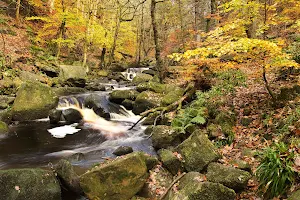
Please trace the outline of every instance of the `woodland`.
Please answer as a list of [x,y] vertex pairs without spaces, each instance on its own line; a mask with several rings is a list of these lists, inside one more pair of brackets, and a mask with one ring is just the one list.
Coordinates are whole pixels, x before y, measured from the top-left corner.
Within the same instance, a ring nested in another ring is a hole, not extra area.
[[[103,185],[98,185],[89,171],[79,176],[80,188],[74,187],[73,172],[65,176],[55,171],[71,191],[75,190],[87,199],[197,199],[214,200],[247,199],[251,200],[268,199],[300,200],[300,118],[300,0],[0,0],[0,151],[2,134],[11,134],[11,127],[18,126],[20,122],[52,116],[58,100],[62,96],[90,91],[104,91],[103,83],[115,82],[131,87],[129,91],[115,90],[108,94],[110,101],[122,105],[140,117],[129,130],[137,128],[140,122],[147,126],[145,133],[151,141],[157,155],[155,167],[149,168],[147,157],[132,153],[124,156],[107,158],[93,170],[106,175],[103,171],[114,168],[116,175],[111,175]],[[143,168],[139,160],[146,160],[147,168],[138,178],[126,175],[130,167],[124,169],[117,164],[132,166],[138,174]],[[55,91],[55,103],[47,103],[50,97],[34,91],[39,84],[47,90]],[[0,152],[0,183],[11,182],[6,168],[1,166],[1,156]],[[10,190],[0,186],[0,199],[16,199]],[[14,184],[13,190],[24,196],[35,194],[22,190],[26,185],[22,186]],[[41,108],[29,107],[31,95],[37,95],[36,105],[43,101]],[[133,80],[123,75],[137,69]],[[116,190],[114,194],[106,193],[103,197],[100,191]],[[104,114],[100,114],[91,106],[98,116],[106,118]],[[77,199],[67,197],[63,195],[61,199]]]

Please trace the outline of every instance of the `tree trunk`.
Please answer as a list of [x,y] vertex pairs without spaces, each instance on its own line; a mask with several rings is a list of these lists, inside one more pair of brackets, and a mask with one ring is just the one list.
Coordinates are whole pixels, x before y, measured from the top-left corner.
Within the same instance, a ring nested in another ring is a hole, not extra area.
[[155,54],[156,64],[156,68],[159,73],[160,79],[162,81],[164,72],[162,60],[160,55],[161,49],[160,49],[158,32],[157,28],[156,15],[156,0],[151,0],[151,19],[153,31],[154,42],[155,46]]
[[115,30],[113,43],[109,57],[109,61],[108,65],[112,65],[110,64],[112,63],[114,59],[114,55],[115,53],[117,41],[120,27],[121,21],[121,10],[119,9],[117,14],[116,17],[116,25]]
[[17,0],[16,7],[16,21],[18,25],[20,22],[20,14],[21,0]]
[[105,66],[105,61],[106,47],[104,47],[103,46],[102,51],[100,58],[101,64],[100,63],[101,68],[104,68]]
[[181,28],[180,32],[181,30],[180,37],[181,43],[183,51],[184,51],[185,47],[184,32],[184,28],[183,17],[182,8],[182,4],[181,0],[178,0],[179,18],[180,16],[180,30]]

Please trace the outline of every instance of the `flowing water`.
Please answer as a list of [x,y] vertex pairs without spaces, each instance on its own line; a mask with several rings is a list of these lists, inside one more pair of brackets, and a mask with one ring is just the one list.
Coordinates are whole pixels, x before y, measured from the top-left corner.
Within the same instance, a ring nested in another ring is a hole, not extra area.
[[[150,141],[144,134],[145,126],[137,125],[133,130],[127,131],[139,118],[121,106],[109,102],[108,97],[108,92],[96,92],[85,94],[61,97],[60,102],[61,108],[65,100],[69,102],[75,99],[81,103],[89,94],[95,94],[101,96],[101,105],[111,114],[111,122],[107,122],[109,126],[112,122],[111,129],[119,129],[126,130],[122,136],[114,137],[108,137],[101,127],[101,123],[95,124],[86,123],[76,128],[75,124],[69,125],[62,124],[58,125],[54,125],[50,124],[48,119],[20,123],[16,123],[10,126],[10,130],[8,134],[0,136],[0,169],[34,167],[48,167],[54,165],[60,158],[69,158],[74,166],[76,166],[80,169],[85,169],[96,163],[100,162],[109,157],[114,157],[112,153],[118,146],[131,146],[136,151],[143,151],[150,154],[155,154]],[[117,88],[120,89],[129,89],[127,88]]]

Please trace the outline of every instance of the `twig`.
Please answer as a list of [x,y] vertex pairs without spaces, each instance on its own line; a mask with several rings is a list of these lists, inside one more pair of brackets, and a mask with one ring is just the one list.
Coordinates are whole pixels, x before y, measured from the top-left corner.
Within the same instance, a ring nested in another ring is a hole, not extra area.
[[176,178],[167,189],[164,194],[160,197],[160,200],[163,200],[169,191],[173,186],[173,185],[179,181],[186,173],[187,172],[184,172]]

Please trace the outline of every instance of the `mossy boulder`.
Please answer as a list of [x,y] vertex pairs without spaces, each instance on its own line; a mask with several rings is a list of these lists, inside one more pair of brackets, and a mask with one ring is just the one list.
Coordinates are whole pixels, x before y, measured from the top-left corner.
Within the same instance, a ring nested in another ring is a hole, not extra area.
[[75,87],[60,87],[58,88],[54,88],[53,91],[55,94],[55,95],[60,96],[66,96],[70,95],[83,93],[87,92],[87,90],[83,88]]
[[163,125],[159,125],[154,127],[151,134],[152,134],[152,139],[153,147],[156,149],[167,148],[171,146],[176,146],[181,143],[180,134],[172,129],[172,127]]
[[182,97],[184,93],[184,89],[177,87],[172,90],[174,91],[169,92],[163,97],[162,101],[162,105],[166,106],[171,104],[177,101]]
[[204,182],[205,178],[205,176],[204,175],[197,172],[190,172],[183,176],[178,183],[177,189],[176,193],[174,190],[170,190],[166,196],[163,200],[234,200],[236,195],[234,191],[235,190],[230,189],[226,187],[221,184],[208,182]]
[[152,76],[148,74],[139,73],[133,78],[132,83],[137,84],[145,82],[147,82],[153,79],[153,76]]
[[109,100],[115,103],[121,104],[125,99],[131,100],[135,100],[139,94],[140,93],[135,90],[114,90],[116,91],[112,91],[109,96]]
[[15,99],[16,98],[11,96],[5,95],[0,95],[0,109],[5,109],[9,107],[13,102]]
[[149,82],[147,82],[139,84],[136,89],[140,92],[147,91],[147,90],[152,91],[158,93],[164,93],[166,89],[166,85],[164,84],[159,83],[151,81]]
[[13,120],[20,121],[33,120],[48,117],[49,111],[57,106],[58,101],[58,97],[53,93],[52,89],[48,86],[39,82],[30,82],[30,81],[22,84],[17,93],[16,98],[12,107],[12,112]]
[[7,110],[0,110],[0,121],[2,121],[8,124],[12,121],[12,113],[10,109],[5,109]]
[[184,169],[180,160],[174,155],[172,151],[166,149],[162,149],[157,153],[159,154],[159,158],[163,164],[163,166],[167,169],[174,175],[176,175],[179,171],[182,172],[183,172]]
[[62,116],[65,121],[69,123],[77,123],[81,121],[83,117],[79,111],[75,109],[71,108],[67,108],[69,109],[62,110]]
[[26,81],[38,81],[44,83],[48,82],[47,81],[47,78],[41,74],[37,74],[26,71],[21,71],[19,75],[20,76],[20,80],[25,82]]
[[246,187],[249,179],[252,177],[250,173],[246,171],[238,169],[231,167],[225,166],[219,163],[212,163],[208,165],[207,173],[207,177],[208,181],[214,182],[216,183],[220,183],[224,185],[237,191],[238,191]]
[[136,152],[138,153],[132,153],[108,163],[98,166],[92,169],[80,177],[80,184],[86,196],[90,199],[113,200],[124,200],[132,198],[143,186],[149,176],[145,158],[142,153]]
[[121,105],[122,105],[128,110],[132,110],[134,105],[134,101],[128,99],[124,99],[126,100],[122,101]]
[[106,119],[110,119],[110,114],[106,108],[105,110],[105,106],[106,102],[107,101],[105,96],[103,96],[95,94],[90,94],[92,95],[87,96],[84,101],[84,107],[88,108],[93,109],[96,114]]
[[133,148],[128,146],[121,146],[119,147],[115,150],[113,152],[114,155],[119,156],[125,155],[133,152]]
[[216,148],[213,144],[208,138],[206,134],[202,133],[199,131],[195,131],[192,135],[177,147],[176,150],[181,154],[183,158],[183,162],[184,166],[187,171],[196,171],[201,172],[208,164],[217,160],[218,160],[219,156],[219,155]]
[[61,183],[67,191],[71,191],[71,192],[79,195],[83,193],[83,192],[80,186],[80,183],[78,175],[76,174],[70,162],[66,160],[60,160],[56,166],[55,167],[55,171]]
[[145,91],[141,93],[137,96],[133,109],[133,113],[135,114],[139,114],[149,109],[161,106],[161,102],[163,98],[163,95],[161,94],[156,93],[149,91]]
[[63,84],[72,87],[85,87],[86,81],[86,70],[85,68],[81,66],[65,65],[60,65],[60,71],[59,78],[62,80]]
[[300,194],[300,189],[295,192],[290,195],[292,196],[289,196],[288,200],[299,200]]
[[39,169],[12,169],[8,170],[0,170],[0,199],[7,200],[51,200],[61,200],[61,189],[59,183],[54,174],[50,171]]
[[232,111],[223,111],[218,113],[215,119],[215,122],[220,125],[224,124],[228,124],[232,126],[235,125],[236,120],[236,116],[234,112]]
[[8,126],[5,122],[1,121],[0,122],[0,134],[3,133],[4,133],[8,132],[9,128],[8,130]]

